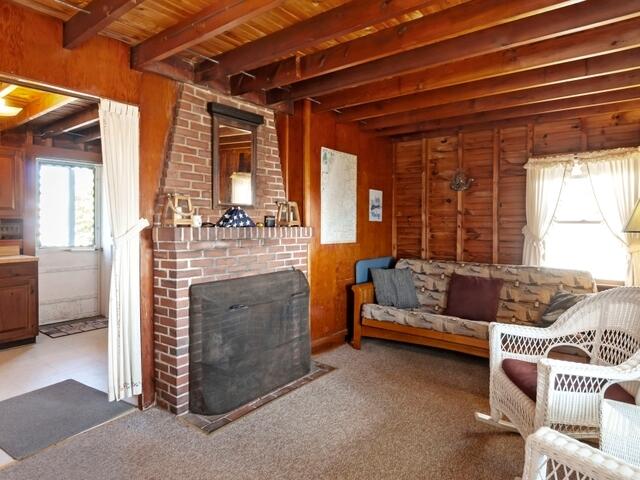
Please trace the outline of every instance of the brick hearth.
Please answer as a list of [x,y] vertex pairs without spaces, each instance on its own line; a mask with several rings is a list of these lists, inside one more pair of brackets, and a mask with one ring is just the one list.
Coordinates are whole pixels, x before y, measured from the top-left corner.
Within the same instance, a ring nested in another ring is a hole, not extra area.
[[265,228],[204,228],[200,229],[157,227],[153,230],[154,246],[154,306],[156,385],[158,405],[178,414],[187,413],[189,398],[189,287],[193,284],[235,278],[295,268],[308,273],[308,244],[311,238],[311,229],[303,227]]
[[294,267],[308,273],[308,246],[311,236],[310,228],[204,228],[200,229],[159,227],[167,193],[189,194],[205,222],[217,222],[226,208],[212,205],[212,172],[211,117],[207,110],[207,102],[217,102],[262,115],[265,123],[257,128],[256,189],[256,201],[254,207],[244,209],[257,222],[263,221],[263,215],[275,215],[278,201],[284,200],[285,195],[273,111],[193,85],[182,85],[175,111],[174,127],[169,141],[162,179],[155,209],[154,248],[154,304],[156,385],[158,405],[180,415],[188,411],[189,286],[193,284],[272,272]]

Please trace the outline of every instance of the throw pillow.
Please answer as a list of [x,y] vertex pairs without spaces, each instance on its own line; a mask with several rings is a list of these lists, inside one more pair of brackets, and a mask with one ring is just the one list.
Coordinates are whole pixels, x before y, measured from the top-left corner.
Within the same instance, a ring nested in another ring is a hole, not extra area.
[[586,298],[589,294],[577,294],[569,292],[559,291],[552,298],[548,306],[540,318],[541,322],[547,326],[553,324],[559,317],[564,312]]
[[503,283],[502,279],[496,279],[472,276],[461,275],[453,273],[450,280],[448,293],[447,306],[443,314],[447,315],[472,320],[491,322],[496,320],[500,291],[502,287]]
[[410,269],[370,269],[374,285],[377,304],[385,306],[393,306],[399,308],[417,308],[420,306],[417,296]]

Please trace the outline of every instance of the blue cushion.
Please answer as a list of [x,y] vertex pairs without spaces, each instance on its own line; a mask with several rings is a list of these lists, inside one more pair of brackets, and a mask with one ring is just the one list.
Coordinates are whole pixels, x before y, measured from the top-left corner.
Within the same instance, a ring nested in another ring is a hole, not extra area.
[[394,258],[390,256],[386,257],[381,257],[357,261],[355,265],[355,280],[356,284],[371,282],[372,278],[370,273],[370,269],[375,268],[392,268],[394,264]]

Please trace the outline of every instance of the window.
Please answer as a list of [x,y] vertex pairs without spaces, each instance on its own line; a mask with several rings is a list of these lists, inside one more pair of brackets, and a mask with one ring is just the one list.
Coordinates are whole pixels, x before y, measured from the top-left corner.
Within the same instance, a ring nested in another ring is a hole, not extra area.
[[609,229],[603,219],[594,195],[589,177],[578,164],[572,170],[568,171],[555,215],[545,240],[545,256],[543,264],[549,267],[591,271],[595,279],[610,281],[624,281],[628,264],[626,246]]
[[96,166],[70,162],[41,160],[38,163],[38,247],[43,248],[53,247],[66,248],[96,248],[98,244],[98,228],[99,222],[97,217],[99,196],[99,170]]

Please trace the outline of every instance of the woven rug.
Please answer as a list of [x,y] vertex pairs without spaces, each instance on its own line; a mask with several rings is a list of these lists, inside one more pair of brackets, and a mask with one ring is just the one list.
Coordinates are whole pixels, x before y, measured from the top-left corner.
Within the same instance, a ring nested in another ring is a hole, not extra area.
[[56,338],[105,328],[108,328],[108,319],[103,317],[98,316],[89,318],[68,321],[45,325],[39,327],[40,332],[52,338]]

